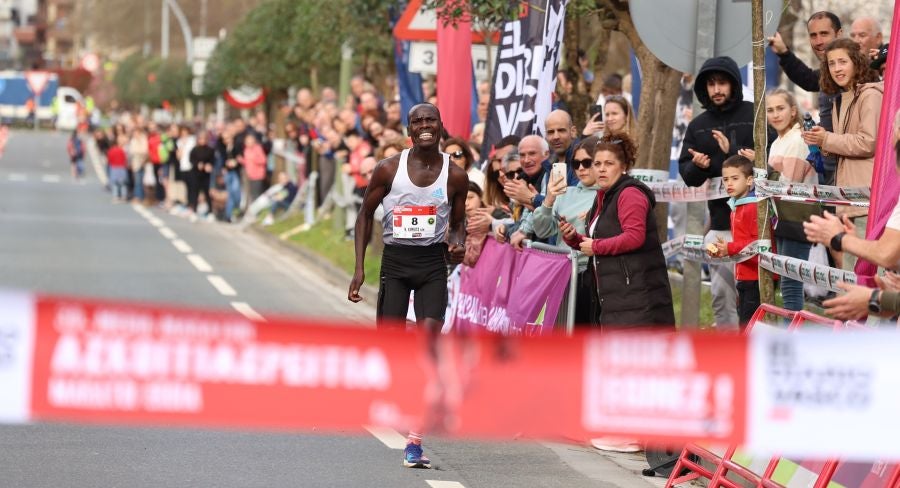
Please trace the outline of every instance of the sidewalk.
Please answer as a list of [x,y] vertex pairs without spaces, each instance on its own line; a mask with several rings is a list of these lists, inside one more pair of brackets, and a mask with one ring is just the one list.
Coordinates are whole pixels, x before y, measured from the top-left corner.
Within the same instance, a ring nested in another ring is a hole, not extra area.
[[[597,486],[604,488],[663,488],[667,478],[659,477],[645,477],[640,472],[648,466],[643,453],[618,453],[602,452],[591,447],[568,444],[544,443],[543,445],[553,451],[565,464],[592,480],[597,481]],[[301,246],[279,238],[257,225],[250,225],[246,229],[260,237],[262,241],[275,248],[290,252],[324,280],[337,286],[348,287],[352,277],[348,273]],[[360,292],[366,302],[375,305],[379,291],[370,285],[364,285]]]

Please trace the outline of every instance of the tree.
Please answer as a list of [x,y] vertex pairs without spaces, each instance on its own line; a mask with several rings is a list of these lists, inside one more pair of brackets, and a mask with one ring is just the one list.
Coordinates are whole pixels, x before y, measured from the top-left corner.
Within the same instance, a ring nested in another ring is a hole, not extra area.
[[[494,37],[502,31],[505,22],[513,20],[520,14],[522,2],[506,0],[425,0],[422,7],[435,10],[439,21],[445,26],[449,25],[456,26],[460,21],[467,20],[472,21],[472,30],[482,35],[487,49],[487,66],[493,66],[491,51]],[[492,71],[488,70],[488,83],[490,83],[493,75]]]
[[[597,5],[601,8],[602,14],[610,14],[616,21],[609,26],[623,33],[628,39],[640,64],[642,85],[639,108],[636,140],[639,147],[636,167],[641,168],[668,170],[669,166],[676,105],[680,89],[680,80],[682,73],[666,65],[653,54],[640,38],[630,15],[627,0],[597,0]],[[667,221],[668,205],[656,205],[656,215],[660,239],[665,240],[667,229]]]
[[[392,46],[387,14],[389,2],[385,0],[334,0],[326,2],[297,2],[293,0],[267,0],[251,11],[225,40],[218,45],[208,64],[206,80],[206,92],[216,93],[227,87],[247,84],[263,87],[274,93],[284,94],[289,87],[301,84],[311,85],[316,88],[320,74],[324,72],[334,79],[340,62],[341,44],[345,41],[365,56],[377,57],[380,64],[390,64]],[[368,15],[358,15],[360,4],[368,10]]]

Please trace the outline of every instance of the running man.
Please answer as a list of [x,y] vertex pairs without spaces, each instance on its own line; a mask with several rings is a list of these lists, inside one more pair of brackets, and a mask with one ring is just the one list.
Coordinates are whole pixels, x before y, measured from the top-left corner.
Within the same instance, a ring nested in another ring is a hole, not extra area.
[[[465,171],[449,161],[449,156],[440,152],[440,139],[443,129],[439,109],[425,102],[410,109],[408,131],[414,146],[378,163],[367,188],[355,227],[355,272],[349,288],[348,300],[360,302],[359,291],[364,281],[364,261],[371,234],[374,213],[379,204],[383,205],[384,249],[382,259],[377,311],[378,327],[405,322],[410,292],[415,290],[414,307],[418,325],[426,327],[432,356],[436,360],[436,342],[444,322],[448,299],[447,280],[447,264],[462,262],[465,250],[464,220],[468,181]],[[421,433],[409,432],[403,463],[407,467],[430,468],[430,460],[422,454]]]

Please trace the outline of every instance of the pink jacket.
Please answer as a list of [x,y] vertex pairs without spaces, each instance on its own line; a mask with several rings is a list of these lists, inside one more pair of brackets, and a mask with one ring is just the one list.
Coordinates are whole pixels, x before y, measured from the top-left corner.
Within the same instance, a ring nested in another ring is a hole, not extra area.
[[243,163],[245,169],[246,175],[249,180],[261,180],[265,178],[267,161],[265,153],[261,145],[257,144],[255,145],[245,147],[243,155],[244,160]]

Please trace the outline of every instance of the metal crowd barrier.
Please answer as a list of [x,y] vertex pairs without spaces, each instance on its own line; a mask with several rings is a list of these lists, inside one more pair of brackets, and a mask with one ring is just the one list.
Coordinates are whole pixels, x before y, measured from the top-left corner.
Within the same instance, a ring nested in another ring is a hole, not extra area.
[[574,325],[576,302],[576,291],[578,272],[578,258],[583,254],[579,251],[539,242],[535,242],[530,240],[525,240],[524,243],[526,247],[550,254],[555,254],[566,255],[569,259],[571,265],[572,271],[568,286],[563,296],[563,300],[566,304],[566,308],[560,307],[555,326],[565,326],[566,335],[571,335],[574,330]]

